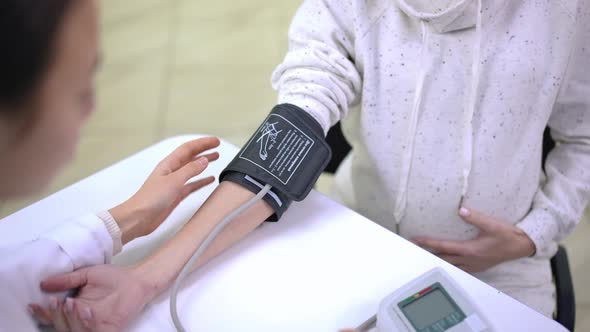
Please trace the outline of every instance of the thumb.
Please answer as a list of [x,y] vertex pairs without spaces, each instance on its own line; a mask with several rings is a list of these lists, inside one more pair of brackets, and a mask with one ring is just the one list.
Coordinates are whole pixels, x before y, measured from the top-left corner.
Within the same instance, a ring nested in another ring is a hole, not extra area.
[[48,292],[60,292],[84,286],[87,282],[87,275],[84,269],[80,270],[69,273],[53,276],[46,279],[41,282],[41,289]]
[[459,210],[459,216],[466,222],[480,229],[481,231],[489,233],[494,233],[498,232],[499,227],[501,227],[501,223],[495,219],[485,215],[473,210],[462,207]]

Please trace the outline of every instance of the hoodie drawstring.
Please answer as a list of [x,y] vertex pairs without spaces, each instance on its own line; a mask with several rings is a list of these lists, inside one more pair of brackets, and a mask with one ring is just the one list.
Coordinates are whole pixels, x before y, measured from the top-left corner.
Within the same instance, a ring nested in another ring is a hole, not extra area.
[[[425,59],[428,47],[428,30],[424,21],[421,21],[422,37],[422,42],[420,58],[420,68],[417,79],[414,99],[407,139],[403,156],[401,168],[401,173],[394,212],[394,217],[397,229],[404,215],[407,203],[407,194],[409,177],[414,151],[415,140],[418,124],[418,120],[422,103],[423,91],[427,68]],[[470,89],[466,105],[464,108],[464,140],[462,160],[462,178],[461,201],[462,201],[467,191],[469,183],[469,177],[472,169],[473,155],[473,119],[477,104],[477,98],[479,91],[480,75],[481,49],[482,37],[481,33],[482,27],[482,0],[477,0],[477,19],[475,27],[475,32],[471,74],[471,80]]]
[[404,214],[407,201],[407,189],[412,160],[413,158],[415,138],[417,129],[418,121],[422,100],[424,81],[426,74],[426,64],[425,58],[428,46],[428,30],[424,21],[421,21],[422,39],[420,55],[420,68],[416,84],[413,106],[411,114],[409,129],[407,135],[407,140],[405,146],[405,152],[402,157],[401,174],[398,191],[397,200],[394,209],[394,218],[397,226],[399,224]]
[[461,200],[462,202],[465,195],[466,195],[469,183],[469,177],[471,173],[473,160],[473,136],[474,132],[473,125],[473,118],[477,106],[480,80],[481,60],[481,50],[482,36],[481,32],[482,28],[482,0],[478,0],[477,13],[477,17],[475,29],[475,39],[473,53],[472,65],[471,86],[468,105],[465,109],[465,118],[463,123],[465,124],[463,160],[463,170],[462,175],[463,179],[461,195]]

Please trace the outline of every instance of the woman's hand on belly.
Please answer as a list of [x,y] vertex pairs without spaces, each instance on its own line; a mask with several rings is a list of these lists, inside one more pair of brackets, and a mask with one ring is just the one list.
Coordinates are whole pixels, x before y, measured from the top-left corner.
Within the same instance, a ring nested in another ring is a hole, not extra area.
[[475,239],[464,241],[457,241],[441,240],[428,237],[414,237],[413,242],[423,248],[432,252],[446,261],[470,273],[482,272],[500,263],[511,260],[534,255],[535,251],[535,245],[525,232],[511,224],[482,214],[476,211],[460,208],[459,215],[464,221],[478,228],[481,232]]

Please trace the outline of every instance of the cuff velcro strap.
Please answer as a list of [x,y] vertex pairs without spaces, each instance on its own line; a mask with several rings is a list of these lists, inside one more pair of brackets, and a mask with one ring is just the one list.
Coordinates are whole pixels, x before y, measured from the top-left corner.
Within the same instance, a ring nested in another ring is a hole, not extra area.
[[[279,220],[290,205],[292,201],[289,198],[273,189],[263,197],[263,200],[276,212],[265,221],[274,222]],[[247,175],[236,172],[227,172],[222,181],[230,181],[236,183],[252,192],[252,193],[257,194],[261,191],[264,186],[261,182]]]

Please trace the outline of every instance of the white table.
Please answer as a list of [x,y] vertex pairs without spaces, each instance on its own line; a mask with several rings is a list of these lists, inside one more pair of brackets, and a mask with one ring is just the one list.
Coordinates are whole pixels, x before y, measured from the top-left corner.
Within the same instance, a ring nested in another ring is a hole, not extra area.
[[[314,191],[303,203],[295,203],[280,222],[264,224],[244,240],[191,275],[179,297],[180,316],[191,331],[297,331],[336,331],[341,328],[356,326],[375,313],[381,299],[400,286],[435,266],[442,266],[478,301],[483,311],[494,323],[498,331],[566,331],[560,325],[469,275],[320,194]],[[181,136],[165,140],[32,205],[0,221],[0,244],[16,244],[28,240],[70,218],[87,212],[108,209],[133,194],[158,162],[181,143],[199,136]],[[213,189],[213,185],[189,197],[158,230],[149,236],[135,241],[125,247],[125,252],[116,258],[116,263],[127,264],[143,258],[186,222]],[[134,331],[173,331],[168,309],[169,304],[167,291],[155,300],[129,330]],[[239,150],[225,141],[220,147],[221,159],[210,166],[207,173],[217,175]]]

